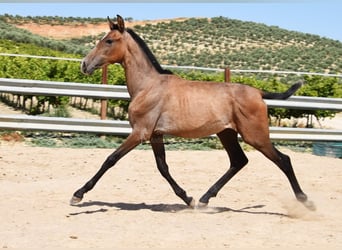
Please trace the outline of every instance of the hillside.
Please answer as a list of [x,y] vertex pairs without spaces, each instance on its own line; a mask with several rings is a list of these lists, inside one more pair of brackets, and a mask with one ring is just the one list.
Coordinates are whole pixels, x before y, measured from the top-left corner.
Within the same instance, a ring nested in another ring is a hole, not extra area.
[[[130,19],[126,21],[127,25],[132,28],[143,37],[162,64],[173,65],[190,65],[206,67],[223,68],[228,66],[234,69],[263,69],[305,71],[333,73],[342,73],[342,43],[337,41],[309,34],[285,30],[274,26],[269,26],[252,22],[247,22],[221,17],[211,19],[201,18],[136,22]],[[47,17],[25,18],[2,16],[1,20],[11,27],[6,29],[7,38],[1,31],[0,38],[17,39],[21,35],[9,36],[8,33],[15,32],[19,34],[29,33],[37,39],[42,36],[50,37],[44,40],[39,46],[50,43],[65,44],[65,46],[51,46],[59,50],[84,55],[108,29],[105,19],[90,19]]]
[[300,70],[322,72],[342,72],[342,43],[312,35],[289,31],[278,28],[250,22],[245,22],[219,17],[220,18],[204,19],[189,19],[181,23],[171,22],[167,24],[163,23],[135,27],[136,31],[144,36],[154,51],[157,51],[159,57],[164,64],[177,64],[216,67],[223,67],[227,66],[238,69],[264,69],[287,70]]

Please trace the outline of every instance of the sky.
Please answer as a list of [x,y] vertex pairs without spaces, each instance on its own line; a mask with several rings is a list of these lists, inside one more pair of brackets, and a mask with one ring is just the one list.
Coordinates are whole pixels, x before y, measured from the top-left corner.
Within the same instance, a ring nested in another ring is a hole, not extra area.
[[204,1],[191,1],[187,0],[163,1],[152,0],[146,1],[131,0],[123,1],[118,0],[96,1],[87,0],[85,1],[66,1],[62,0],[58,1],[26,1],[16,0],[8,1],[0,0],[0,15],[6,14],[26,16],[55,16],[78,17],[115,17],[117,13],[124,17],[130,17],[136,20],[151,20],[184,17],[216,17],[221,16],[229,18],[255,22],[271,25],[290,30],[313,34],[341,41],[342,43],[342,1],[338,0],[301,0],[297,1],[293,0],[260,0],[252,1],[245,0],[237,1],[222,0]]

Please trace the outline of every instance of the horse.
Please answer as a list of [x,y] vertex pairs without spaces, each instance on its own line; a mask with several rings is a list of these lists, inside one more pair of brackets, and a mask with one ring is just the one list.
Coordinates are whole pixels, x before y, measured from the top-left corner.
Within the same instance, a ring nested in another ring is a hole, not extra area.
[[[84,194],[92,189],[107,170],[114,166],[120,159],[142,142],[150,141],[158,170],[171,186],[175,194],[179,197],[190,207],[206,207],[212,197],[216,196],[222,187],[247,164],[248,160],[239,143],[238,138],[239,133],[244,142],[252,146],[277,165],[286,176],[298,201],[302,203],[309,209],[314,210],[314,205],[302,190],[295,175],[289,156],[282,153],[274,147],[270,139],[268,122],[267,107],[263,99],[287,99],[303,84],[299,81],[283,93],[274,93],[266,92],[250,86],[241,84],[204,81],[192,81],[186,80],[161,67],[157,60],[144,41],[131,28],[126,28],[124,19],[118,14],[115,22],[108,17],[110,31],[105,35],[81,62],[81,72],[87,75],[91,74],[97,69],[109,64],[120,63],[124,69],[127,87],[131,100],[128,111],[132,132],[127,138],[113,153],[109,155],[95,175],[79,189],[74,193],[70,203],[74,206],[83,199]],[[186,138],[198,138],[213,135],[217,135],[228,155],[230,166],[225,174],[214,183],[196,204],[195,199],[187,195],[186,191],[176,182],[170,174],[166,159],[163,137],[167,135]]]

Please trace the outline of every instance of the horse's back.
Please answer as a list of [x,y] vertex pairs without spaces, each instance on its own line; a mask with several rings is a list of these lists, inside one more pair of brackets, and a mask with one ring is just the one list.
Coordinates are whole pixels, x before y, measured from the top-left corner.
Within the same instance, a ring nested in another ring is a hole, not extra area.
[[181,78],[177,76],[170,76],[169,80],[166,82],[168,86],[162,89],[177,98],[183,98],[185,97],[197,99],[199,98],[205,101],[212,100],[216,100],[224,102],[230,99],[246,101],[247,100],[262,100],[262,91],[251,86],[238,83],[217,82],[207,81],[192,81]]

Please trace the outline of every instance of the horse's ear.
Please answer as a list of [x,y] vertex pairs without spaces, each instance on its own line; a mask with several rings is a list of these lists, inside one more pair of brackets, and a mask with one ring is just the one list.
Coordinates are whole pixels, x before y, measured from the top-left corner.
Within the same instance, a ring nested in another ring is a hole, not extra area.
[[114,30],[116,27],[116,26],[112,20],[111,21],[108,15],[107,17],[108,21],[110,30]]
[[122,33],[123,31],[124,33],[125,27],[124,19],[119,15],[117,15],[118,30]]

